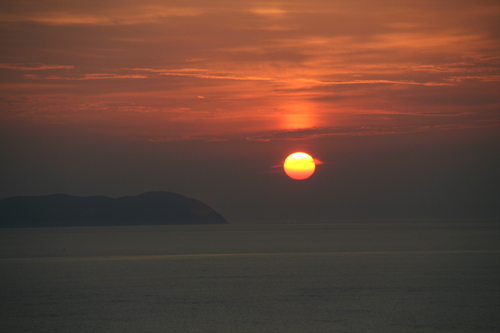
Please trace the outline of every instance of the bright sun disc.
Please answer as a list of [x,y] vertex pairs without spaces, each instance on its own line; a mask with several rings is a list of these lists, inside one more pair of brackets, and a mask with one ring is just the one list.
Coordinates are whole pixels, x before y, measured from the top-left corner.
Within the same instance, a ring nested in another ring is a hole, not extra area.
[[305,153],[301,152],[297,152],[292,154],[287,157],[284,163],[284,170],[287,175],[292,179],[301,180],[305,179],[309,177],[314,173],[316,165],[313,158],[309,155]]

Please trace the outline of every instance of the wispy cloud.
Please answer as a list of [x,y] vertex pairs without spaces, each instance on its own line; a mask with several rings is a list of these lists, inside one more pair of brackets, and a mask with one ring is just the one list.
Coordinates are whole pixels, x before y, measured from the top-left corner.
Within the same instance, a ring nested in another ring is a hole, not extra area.
[[461,82],[467,80],[473,80],[487,82],[500,82],[500,75],[484,75],[482,76],[454,76],[447,78],[448,81],[455,82]]
[[148,77],[143,75],[137,74],[124,74],[102,73],[93,73],[91,74],[85,74],[80,77],[75,77],[49,76],[44,79],[53,80],[77,80],[75,81],[84,80],[94,80],[117,79],[144,79]]
[[356,136],[379,135],[386,135],[410,133],[415,133],[436,130],[445,130],[473,128],[498,127],[499,123],[486,124],[476,123],[474,124],[454,124],[423,126],[397,126],[375,127],[356,126],[350,127],[334,127],[314,128],[291,130],[282,130],[254,136],[247,137],[247,140],[254,141],[262,141],[264,142],[276,140],[308,140],[328,136]]
[[[19,22],[32,22],[41,24],[58,25],[132,25],[158,22],[165,19],[173,17],[182,17],[197,16],[205,12],[202,8],[177,6],[176,7],[160,4],[154,1],[147,1],[139,3],[130,2],[126,3],[120,2],[110,2],[98,4],[89,3],[84,9],[74,1],[45,3],[41,7],[40,3],[29,1],[18,1],[19,4],[10,6],[9,10],[2,11],[0,14],[0,22],[12,23]],[[80,7],[78,11],[74,11],[74,6]]]
[[403,85],[441,86],[453,85],[453,83],[447,82],[417,82],[410,80],[393,80],[377,79],[369,80],[365,79],[345,80],[321,80],[303,77],[285,77],[276,72],[276,77],[253,76],[239,75],[239,71],[229,72],[213,72],[207,69],[187,68],[173,69],[134,68],[130,70],[139,71],[150,72],[165,76],[184,76],[204,79],[225,80],[250,81],[271,81],[281,83],[285,83],[315,85],[347,85],[380,84]]
[[239,76],[235,73],[231,73],[211,72],[206,69],[189,68],[173,69],[161,69],[139,68],[134,68],[131,70],[150,72],[165,76],[183,76],[199,78],[206,79],[226,80],[251,81],[270,81],[274,79],[268,77],[246,76]]
[[48,65],[40,63],[0,63],[0,68],[8,69],[12,70],[29,71],[49,70],[56,69],[74,69],[74,66],[58,65]]

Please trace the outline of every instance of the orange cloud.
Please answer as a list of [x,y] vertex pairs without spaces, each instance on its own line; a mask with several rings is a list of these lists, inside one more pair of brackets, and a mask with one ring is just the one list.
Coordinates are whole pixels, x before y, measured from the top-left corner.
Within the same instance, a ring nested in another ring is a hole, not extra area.
[[[49,2],[27,0],[2,2],[0,20],[5,33],[1,34],[2,54],[0,58],[0,98],[6,101],[24,99],[27,103],[3,105],[0,117],[36,116],[36,119],[58,119],[62,122],[92,122],[104,130],[114,124],[131,137],[146,136],[150,125],[153,138],[228,138],[237,136],[262,141],[283,139],[304,140],[330,135],[361,135],[410,131],[417,129],[483,123],[495,123],[500,102],[498,91],[500,72],[500,45],[495,26],[500,7],[493,2],[422,1],[418,2],[356,1],[290,1],[279,3],[260,4],[250,1],[201,1],[159,3],[152,0],[126,2],[115,0],[103,2],[88,1],[83,9],[79,1]],[[124,114],[142,115],[142,120]],[[118,113],[125,118],[109,116]]]
[[48,65],[40,63],[29,63],[25,64],[7,63],[0,63],[0,68],[15,70],[26,71],[52,70],[53,69],[74,69],[74,66],[54,65]]

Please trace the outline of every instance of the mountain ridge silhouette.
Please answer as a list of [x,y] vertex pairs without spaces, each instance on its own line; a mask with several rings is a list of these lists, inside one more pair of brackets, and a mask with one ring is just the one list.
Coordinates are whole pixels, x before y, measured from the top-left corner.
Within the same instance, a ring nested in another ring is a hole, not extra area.
[[64,194],[55,194],[43,196],[24,196],[12,197],[0,200],[0,227],[53,227],[76,226],[115,226],[193,224],[215,224],[228,223],[226,219],[210,207],[198,200],[172,192],[156,191],[143,193],[136,196],[127,196],[116,198],[112,198],[104,196],[91,196],[83,197]]

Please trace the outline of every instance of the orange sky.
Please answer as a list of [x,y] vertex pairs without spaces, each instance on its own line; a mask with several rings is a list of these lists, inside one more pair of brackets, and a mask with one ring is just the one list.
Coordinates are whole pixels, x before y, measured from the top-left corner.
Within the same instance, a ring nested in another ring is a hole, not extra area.
[[[312,141],[327,138],[428,133],[430,137],[450,136],[467,140],[479,136],[488,142],[497,141],[500,122],[500,5],[497,1],[395,1],[390,0],[308,1],[153,1],[149,0],[69,1],[6,0],[0,3],[0,116],[3,144],[10,147],[15,140],[11,133],[33,133],[52,126],[66,133],[60,139],[72,138],[76,132],[86,138],[101,137],[125,142],[244,141],[283,144],[286,149],[274,160],[269,162],[270,168],[296,148],[282,142],[294,142],[301,147],[315,147],[317,152],[329,150],[333,142],[316,144]],[[24,193],[14,182],[3,196],[44,191],[27,189]],[[14,165],[6,164],[3,169],[14,170]],[[75,187],[73,192],[88,193]]]

